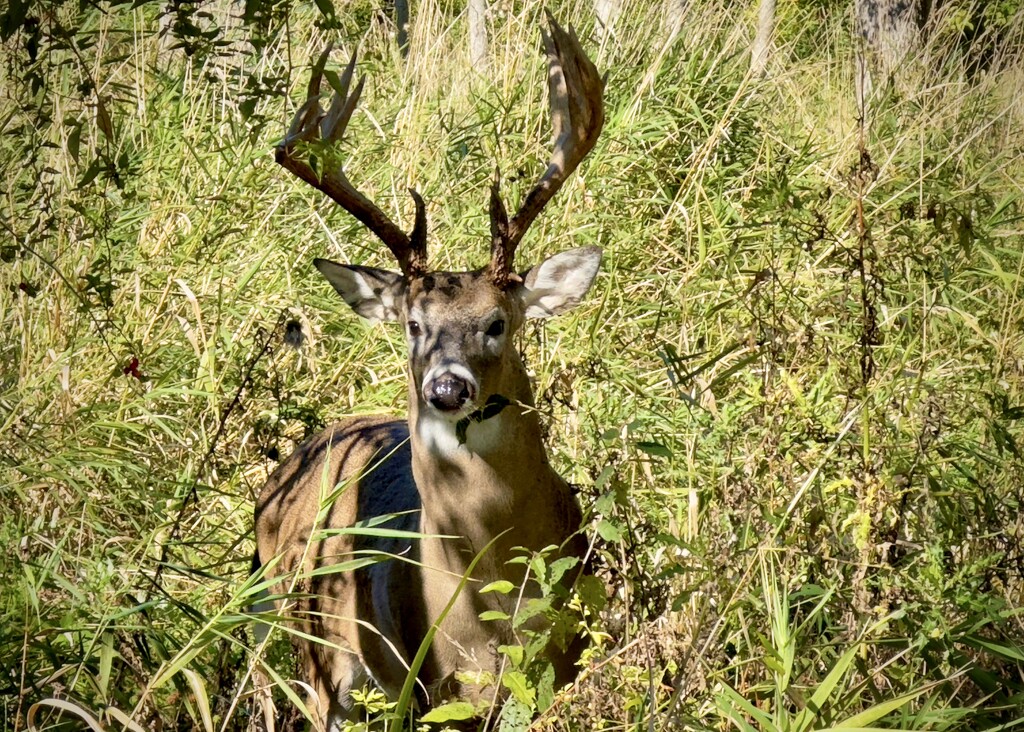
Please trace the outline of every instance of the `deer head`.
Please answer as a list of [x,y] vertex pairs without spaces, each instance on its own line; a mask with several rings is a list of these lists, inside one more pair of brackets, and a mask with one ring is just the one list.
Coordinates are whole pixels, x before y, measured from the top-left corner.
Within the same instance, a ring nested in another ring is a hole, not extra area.
[[453,421],[465,417],[497,395],[531,400],[520,384],[512,383],[521,367],[510,337],[529,318],[546,318],[563,312],[575,305],[592,284],[602,253],[595,247],[574,249],[556,255],[519,275],[514,270],[515,249],[538,214],[593,147],[603,126],[603,82],[592,62],[585,55],[573,30],[564,31],[549,14],[550,33],[542,33],[549,62],[548,83],[555,144],[549,166],[510,220],[500,193],[500,179],[497,172],[490,190],[491,260],[484,268],[460,273],[430,271],[427,262],[427,223],[424,202],[415,190],[409,190],[415,204],[415,224],[408,235],[350,183],[335,156],[324,155],[319,172],[301,155],[297,143],[331,143],[341,139],[363,88],[363,79],[350,91],[356,59],[353,54],[327,112],[321,108],[319,90],[329,48],[315,64],[307,99],[277,151],[277,161],[302,180],[327,194],[383,240],[398,262],[400,272],[318,260],[313,263],[354,311],[370,321],[398,321],[405,326],[409,347],[410,391],[419,405]]

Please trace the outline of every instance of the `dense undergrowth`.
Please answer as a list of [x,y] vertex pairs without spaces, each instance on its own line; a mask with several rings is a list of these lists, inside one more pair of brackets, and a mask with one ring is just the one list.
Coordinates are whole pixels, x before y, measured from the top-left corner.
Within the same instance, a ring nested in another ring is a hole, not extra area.
[[[777,40],[765,79],[749,79],[750,10],[695,2],[675,35],[657,3],[628,6],[613,35],[598,45],[588,5],[553,2],[555,15],[574,23],[608,77],[606,131],[591,157],[544,214],[522,246],[521,263],[576,244],[605,247],[604,271],[583,307],[523,336],[555,465],[580,487],[611,598],[579,682],[534,721],[535,729],[1011,729],[1024,714],[1022,455],[1024,88],[1021,18],[1006,17],[997,45],[984,35],[965,46],[942,21],[900,85],[876,85],[870,110],[856,109],[849,10],[842,4],[780,3]],[[277,5],[182,7],[160,21],[155,8],[48,3],[36,24],[4,25],[0,329],[0,587],[0,721],[23,730],[31,707],[36,728],[77,728],[85,711],[106,727],[241,729],[256,723],[251,671],[261,665],[284,717],[302,693],[283,642],[254,664],[252,622],[246,615],[253,498],[277,460],[305,436],[342,414],[404,411],[403,344],[398,332],[357,322],[310,266],[314,256],[388,266],[383,250],[352,218],[275,167],[269,149],[282,134],[305,84],[309,59],[329,38],[360,47],[367,88],[345,145],[350,177],[398,220],[409,221],[408,184],[427,199],[434,266],[463,270],[485,261],[486,191],[495,162],[510,176],[513,201],[543,169],[549,134],[538,38],[540,3],[495,3],[489,69],[480,75],[467,66],[464,17],[445,3],[418,3],[407,60],[369,1],[340,5],[337,18]]]

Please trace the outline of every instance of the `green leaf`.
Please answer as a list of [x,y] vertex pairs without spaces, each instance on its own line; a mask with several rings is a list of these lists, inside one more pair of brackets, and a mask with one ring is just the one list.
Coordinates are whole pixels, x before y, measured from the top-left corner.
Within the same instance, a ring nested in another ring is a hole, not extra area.
[[336,93],[341,94],[343,90],[340,77],[336,71],[325,68],[323,72],[324,77],[330,86]]
[[937,684],[932,684],[910,693],[873,706],[840,722],[837,726],[830,729],[836,732],[841,729],[846,730],[853,728],[858,728],[876,721],[899,709]]
[[238,106],[240,114],[242,115],[243,119],[249,119],[253,116],[258,101],[256,97],[249,97],[241,101]]
[[109,688],[109,682],[111,677],[112,663],[116,653],[113,646],[114,640],[114,634],[107,632],[103,633],[99,653],[99,672],[97,682],[100,692],[103,697],[107,697]]
[[479,416],[476,421],[483,421],[498,415],[506,407],[511,404],[510,400],[502,395],[498,394],[493,394],[488,399],[483,409],[479,411]]
[[595,491],[602,491],[608,482],[614,475],[614,468],[610,465],[603,468],[595,481],[594,487]]
[[518,667],[522,665],[524,654],[524,648],[520,645],[499,645],[497,649],[499,653],[506,655],[513,664]]
[[607,602],[607,597],[604,585],[600,579],[592,575],[583,575],[576,581],[575,590],[585,605],[596,610],[602,610],[605,606]]
[[516,697],[511,696],[506,701],[502,708],[498,732],[526,732],[531,726],[533,714],[533,708],[520,702]]
[[552,562],[548,568],[549,575],[548,581],[551,585],[559,582],[565,573],[577,565],[580,561],[578,557],[569,556],[560,558]]
[[385,538],[400,538],[421,539],[427,536],[419,532],[405,530],[363,526],[349,526],[338,528],[327,528],[321,529],[314,534],[314,539],[319,540],[329,537],[347,535],[380,537]]
[[860,646],[856,644],[847,649],[834,665],[825,678],[818,686],[809,701],[808,705],[816,715],[832,694],[856,656]]
[[510,616],[502,611],[498,610],[489,610],[480,613],[478,617],[483,621],[493,621],[497,620],[506,621],[510,619]]
[[325,18],[332,21],[335,19],[335,12],[333,4],[330,0],[315,0],[315,4]]
[[77,163],[79,158],[82,127],[82,123],[77,123],[72,126],[67,138],[67,148],[68,152]]
[[315,577],[350,572],[378,563],[383,560],[384,556],[376,556],[353,559],[348,561],[316,568],[303,576]]
[[452,721],[463,721],[473,718],[476,714],[476,709],[471,703],[463,701],[455,701],[435,707],[419,718],[419,721],[426,723],[442,723]]
[[534,578],[536,578],[538,582],[543,582],[547,574],[545,560],[543,556],[539,554],[534,554],[529,563],[530,570]]
[[184,668],[180,671],[185,677],[193,693],[195,703],[198,709],[203,728],[207,732],[213,732],[213,721],[209,699],[203,678],[194,670],[190,668]]
[[555,673],[553,664],[549,662],[545,662],[540,676],[536,686],[537,696],[537,707],[538,711],[542,712],[551,708],[554,703],[554,693]]
[[716,700],[716,704],[721,711],[729,716],[741,729],[754,732],[755,728],[745,721],[744,717],[753,718],[766,732],[780,732],[772,722],[771,716],[756,707],[729,685],[724,684]]
[[534,598],[528,600],[522,609],[516,613],[513,624],[516,628],[520,627],[526,622],[532,618],[545,613],[552,605],[554,598],[550,597]]
[[967,644],[986,650],[1004,659],[1021,662],[1024,661],[1024,652],[1018,647],[999,643],[979,636],[972,635],[962,637]]
[[513,670],[504,673],[501,679],[502,685],[506,687],[520,703],[532,709],[535,705],[536,698],[536,694],[535,690],[529,682],[524,673],[520,671]]
[[101,165],[99,159],[92,161],[89,166],[83,174],[82,178],[78,184],[78,188],[83,188],[93,182],[101,170]]
[[573,638],[577,635],[579,623],[577,616],[574,613],[563,611],[554,614],[551,618],[551,624],[550,631],[551,641],[558,647],[564,650],[568,647]]
[[606,519],[602,519],[597,524],[596,529],[601,538],[610,543],[615,543],[622,540],[622,534],[620,529]]
[[425,635],[410,665],[394,710],[395,719],[404,720],[406,714],[410,707],[418,673],[425,660],[437,631],[454,606],[458,598],[469,581],[470,576],[481,559],[495,544],[500,535],[492,540],[474,556],[445,607]]
[[515,585],[511,582],[506,580],[497,580],[486,585],[478,591],[482,594],[484,593],[497,592],[501,594],[507,595],[515,589]]
[[507,406],[512,402],[506,397],[500,394],[492,394],[487,400],[483,407],[471,413],[457,422],[456,427],[456,434],[459,444],[465,444],[467,437],[467,430],[471,422],[475,422],[479,423],[498,415]]
[[640,441],[636,443],[636,447],[643,452],[656,457],[670,458],[672,454],[671,450],[663,444],[651,441]]
[[97,119],[97,125],[101,132],[105,135],[107,139],[112,141],[114,137],[114,132],[111,117],[102,97],[97,95],[96,105]]
[[614,509],[616,502],[615,490],[611,490],[601,495],[594,503],[594,509],[597,513],[606,515],[611,513]]

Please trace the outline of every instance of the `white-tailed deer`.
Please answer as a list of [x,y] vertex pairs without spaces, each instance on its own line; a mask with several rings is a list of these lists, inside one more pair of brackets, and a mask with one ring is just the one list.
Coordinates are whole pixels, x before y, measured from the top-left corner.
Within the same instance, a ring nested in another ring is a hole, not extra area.
[[[506,561],[522,553],[556,546],[555,556],[582,555],[581,510],[567,483],[550,467],[542,440],[530,382],[512,339],[527,318],[547,318],[572,308],[592,285],[602,256],[598,247],[576,248],[551,257],[519,276],[513,269],[514,251],[533,220],[593,147],[603,126],[603,81],[571,29],[566,32],[549,16],[550,34],[543,34],[549,62],[549,90],[555,139],[550,165],[511,219],[507,215],[496,178],[490,192],[491,260],[486,267],[470,272],[437,272],[427,269],[425,207],[414,190],[415,224],[409,236],[351,184],[337,161],[324,147],[341,139],[362,90],[362,80],[349,95],[355,62],[353,55],[327,113],[321,109],[319,91],[327,53],[315,65],[307,99],[275,154],[279,164],[341,205],[385,243],[399,263],[400,273],[315,259],[315,265],[356,313],[372,321],[397,321],[405,327],[408,343],[408,423],[377,416],[340,421],[299,447],[270,477],[259,499],[256,514],[257,559],[266,564],[279,557],[270,574],[304,578],[296,585],[302,592],[287,610],[304,632],[294,635],[305,676],[319,696],[319,725],[330,729],[352,713],[351,691],[371,679],[393,698],[402,686],[410,662],[432,624],[440,617],[474,558],[490,544],[436,635],[419,677],[424,705],[455,697],[474,702],[490,699],[501,661],[496,646],[517,642],[510,622],[480,620],[486,609],[512,613],[518,596],[477,591],[496,580],[524,583],[524,564]],[[395,513],[386,526],[420,534],[418,539],[331,531]],[[580,648],[548,649],[559,683],[572,680]],[[317,571],[368,553],[397,556],[350,572]],[[325,487],[338,495],[320,516]],[[524,597],[538,597],[539,587],[527,580]],[[308,160],[313,151],[319,160],[316,170]],[[465,683],[475,675],[485,683]]]

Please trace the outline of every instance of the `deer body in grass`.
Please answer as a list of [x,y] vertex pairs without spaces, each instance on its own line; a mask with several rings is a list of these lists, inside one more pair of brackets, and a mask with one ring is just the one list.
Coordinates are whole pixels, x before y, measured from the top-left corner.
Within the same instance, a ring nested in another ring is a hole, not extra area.
[[[513,268],[514,251],[534,218],[593,147],[603,124],[603,81],[574,34],[550,19],[550,34],[544,34],[555,141],[550,165],[510,219],[495,180],[491,188],[491,260],[483,269],[466,272],[437,272],[427,268],[425,206],[414,190],[415,224],[409,236],[354,187],[331,155],[319,155],[319,171],[309,164],[310,148],[341,138],[362,89],[361,80],[350,95],[354,56],[327,113],[318,102],[326,51],[315,66],[308,97],[276,154],[281,165],[343,206],[385,243],[398,262],[399,272],[316,260],[315,265],[354,312],[372,321],[396,321],[404,327],[408,343],[408,422],[373,416],[340,421],[300,446],[271,476],[257,501],[256,520],[257,557],[275,577],[302,576],[299,596],[287,610],[304,631],[294,635],[306,681],[316,690],[319,725],[329,729],[352,715],[352,691],[371,679],[394,699],[425,636],[455,595],[454,605],[440,624],[418,677],[421,703],[431,705],[453,697],[475,702],[489,701],[501,665],[497,646],[518,642],[511,622],[479,619],[486,609],[513,613],[518,595],[478,591],[498,579],[522,585],[525,598],[540,596],[538,584],[525,579],[524,564],[507,562],[522,552],[558,547],[555,556],[581,556],[580,507],[569,487],[548,462],[528,376],[512,339],[527,318],[547,318],[572,308],[591,287],[602,256],[596,247],[575,248],[555,255],[520,275]],[[561,684],[572,679],[580,645],[552,646],[546,651]],[[385,526],[417,533],[418,537],[330,531],[393,515]],[[367,555],[394,557],[348,572],[315,571]],[[468,585],[458,594],[459,582],[479,555]],[[476,675],[483,684],[466,683]]]

